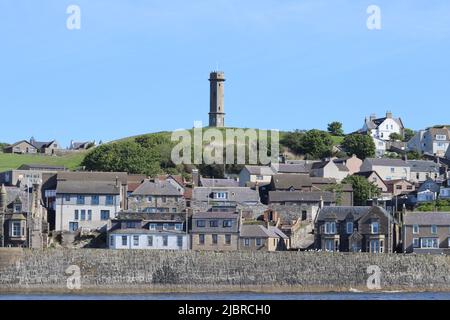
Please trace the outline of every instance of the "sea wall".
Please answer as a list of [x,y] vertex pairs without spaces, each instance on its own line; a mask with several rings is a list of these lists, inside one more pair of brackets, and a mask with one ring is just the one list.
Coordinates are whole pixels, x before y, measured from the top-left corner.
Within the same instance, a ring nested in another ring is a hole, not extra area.
[[378,266],[380,273],[380,290],[406,290],[410,291],[441,290],[450,291],[450,258],[446,256],[426,255],[381,254],[377,255],[368,254],[309,252],[233,252],[221,253],[217,252],[126,250],[84,249],[50,249],[46,250],[10,249],[0,249],[0,292],[60,292],[119,293],[172,292],[243,291],[274,292],[302,292],[368,290],[367,281],[372,271],[368,273],[368,266]]

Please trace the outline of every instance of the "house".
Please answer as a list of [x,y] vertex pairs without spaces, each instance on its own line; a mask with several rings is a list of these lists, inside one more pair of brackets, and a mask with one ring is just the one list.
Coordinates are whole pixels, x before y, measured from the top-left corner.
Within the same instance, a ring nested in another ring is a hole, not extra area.
[[[127,184],[127,174],[120,172],[59,172],[56,176],[56,190],[54,190],[55,231],[65,231],[74,232],[80,229],[88,230],[102,230],[106,228],[109,219],[115,217],[120,211],[125,209],[126,204]],[[51,189],[46,192],[52,194]]]
[[425,160],[407,160],[407,163],[411,166],[410,172],[411,170],[409,181],[416,183],[421,183],[429,179],[436,180],[440,177],[440,164],[433,161]]
[[404,126],[401,118],[394,118],[391,112],[387,112],[385,117],[378,118],[373,113],[368,119],[366,116],[363,128],[358,132],[364,134],[368,134],[374,138],[385,141],[390,141],[390,135],[394,133],[398,134],[402,137],[404,137]]
[[312,191],[312,182],[311,177],[307,175],[293,174],[277,174],[272,176],[271,182],[268,188],[272,191]]
[[315,223],[315,245],[316,249],[327,251],[356,252],[384,253],[392,251],[396,243],[395,222],[391,215],[385,210],[379,206],[365,207],[350,207],[336,206],[334,207],[323,207],[318,214]]
[[351,157],[335,159],[334,162],[337,164],[341,164],[347,168],[349,173],[347,174],[352,175],[360,171],[363,161],[356,156],[357,155],[352,155]]
[[428,180],[421,184],[419,188],[417,190],[417,201],[418,203],[425,202],[430,202],[434,201],[438,198],[440,190],[440,185],[434,181],[430,178]]
[[186,206],[183,197],[183,190],[178,188],[169,180],[162,180],[157,179],[153,181],[147,179],[131,193],[128,198],[128,208],[133,211],[140,212],[170,212],[175,213],[184,211]]
[[336,199],[338,205],[344,205],[353,206],[354,196],[353,188],[351,184],[337,184],[337,181],[335,179],[331,178],[311,177],[312,187],[312,191],[334,191],[338,193]]
[[30,144],[34,146],[37,150],[39,153],[49,155],[54,155],[57,151],[61,149],[58,142],[56,140],[41,142],[43,141],[36,141],[33,136],[30,140]]
[[212,210],[221,211],[233,211],[237,210],[243,206],[256,206],[260,204],[260,199],[257,191],[248,187],[193,187],[191,206],[194,212],[204,212]]
[[2,184],[0,188],[0,247],[26,247],[40,249],[48,247],[48,240],[49,226],[47,222],[47,212],[43,206],[41,195],[40,185],[36,184],[29,188],[7,187]]
[[5,153],[24,154],[36,154],[38,151],[38,149],[26,140],[22,140],[22,141],[17,142],[4,148],[3,152]]
[[332,178],[339,182],[340,182],[350,174],[349,170],[345,164],[345,160],[340,160],[336,158],[325,160],[321,162],[315,163],[312,166],[311,172],[311,176],[316,177],[328,178]]
[[415,135],[407,144],[407,150],[412,151],[416,151],[423,154],[435,155],[439,157],[444,157],[448,152],[449,147],[450,143],[450,131],[448,127],[444,126],[437,126],[418,131]]
[[385,181],[385,183],[387,187],[387,192],[391,194],[392,196],[397,197],[395,196],[405,195],[409,194],[415,191],[415,185],[412,183],[404,179],[398,179],[394,180],[389,180]]
[[260,185],[266,185],[270,183],[271,179],[275,172],[271,167],[265,166],[259,166],[247,165],[239,172],[239,186],[243,187],[248,186],[253,186],[257,184]]
[[411,167],[406,161],[399,159],[375,158],[366,158],[363,163],[361,167],[361,171],[376,171],[379,176],[383,181],[403,179],[408,180],[411,174]]
[[186,229],[187,227],[185,214],[173,213],[152,213],[130,212],[120,212],[117,216],[111,220],[107,235],[109,249],[136,249],[159,250],[188,250],[190,246],[189,243],[189,236]]
[[204,212],[200,213],[195,213],[192,217],[191,240],[191,246],[193,250],[224,251],[231,251],[238,250],[239,244],[240,214],[232,212]]
[[388,188],[386,184],[376,171],[362,171],[354,174],[360,176],[361,176],[367,179],[368,181],[377,186],[378,189],[382,194],[388,192]]
[[77,151],[82,150],[86,150],[92,147],[95,147],[96,145],[95,139],[94,141],[88,141],[76,142],[72,140],[70,143],[69,150],[75,150]]
[[310,173],[311,167],[314,162],[306,161],[304,161],[300,163],[281,163],[271,164],[271,169],[275,172],[273,173],[282,174],[296,174],[309,175]]
[[403,252],[408,253],[433,253],[438,254],[450,252],[450,212],[412,212],[405,215],[403,223],[402,232]]
[[205,187],[239,187],[239,182],[233,179],[224,179],[206,178],[200,177],[200,184],[198,185]]
[[276,227],[272,226],[265,227],[265,226],[258,224],[243,224],[240,229],[239,240],[239,250],[266,251],[281,251],[289,249],[289,237],[284,234],[281,230]]

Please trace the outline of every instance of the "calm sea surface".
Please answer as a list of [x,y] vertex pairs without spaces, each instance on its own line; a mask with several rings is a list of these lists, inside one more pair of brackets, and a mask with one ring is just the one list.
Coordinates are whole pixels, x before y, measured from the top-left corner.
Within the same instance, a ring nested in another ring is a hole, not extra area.
[[321,293],[313,294],[309,293],[275,294],[241,293],[205,293],[183,294],[164,294],[120,295],[68,295],[32,294],[28,295],[20,294],[8,294],[4,295],[0,293],[0,300],[450,300],[450,293],[435,292],[419,293],[401,293],[395,292],[393,293]]

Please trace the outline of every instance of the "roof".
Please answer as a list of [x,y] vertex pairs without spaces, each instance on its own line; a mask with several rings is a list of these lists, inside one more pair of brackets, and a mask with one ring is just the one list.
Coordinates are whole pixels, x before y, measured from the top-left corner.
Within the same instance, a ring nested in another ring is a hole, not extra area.
[[25,143],[29,145],[34,148],[36,148],[36,147],[26,140],[22,140],[20,141],[19,141],[5,147],[5,149],[9,149],[14,147],[22,143]]
[[220,179],[204,178],[200,178],[200,184],[204,187],[237,187],[239,186],[239,182],[233,179]]
[[213,199],[218,201],[227,202],[235,202],[239,203],[250,202],[259,202],[259,195],[257,191],[252,189],[248,187],[194,187],[192,195],[192,199],[198,201],[208,201],[212,199],[212,194],[215,192],[228,192],[228,199]]
[[410,165],[411,169],[411,172],[432,172],[439,173],[440,171],[440,165],[433,161],[425,160],[409,160],[406,162]]
[[[373,119],[369,118],[366,118],[365,123],[369,130],[378,128],[387,118],[388,117],[380,117],[382,118],[377,118]],[[404,127],[402,122],[401,118],[392,118],[394,117],[390,118],[395,121],[400,127]]]
[[11,215],[10,220],[26,220],[26,217],[21,213],[15,213]]
[[367,179],[368,178],[373,174],[375,174],[381,179],[376,171],[364,171],[362,172],[358,172],[354,173],[354,175],[361,176]]
[[435,138],[435,136],[438,135],[444,135],[446,136],[446,140],[450,140],[450,131],[449,129],[445,127],[439,128],[433,127],[435,128],[429,128],[428,131],[433,137],[434,140]]
[[271,167],[265,166],[256,166],[246,165],[244,168],[252,175],[260,175],[264,176],[265,175],[269,175],[271,176],[276,173],[275,172]]
[[55,142],[55,140],[42,142],[40,141],[36,141],[34,140],[29,142],[34,146],[39,149],[46,148],[48,147]]
[[412,185],[414,184],[405,179],[395,179],[393,180],[386,180],[384,181],[385,185],[390,186],[396,184],[400,182],[404,182],[408,184]]
[[311,192],[289,191],[269,191],[269,202],[318,202],[322,200],[325,202],[336,202],[336,196],[333,192],[323,191],[324,192],[317,191]]
[[302,174],[309,173],[310,171],[311,165],[305,164],[274,164],[270,167],[277,173],[291,173]]
[[428,190],[432,192],[436,193],[440,192],[440,185],[436,183],[436,182],[429,178],[424,182],[421,184],[417,191],[418,193],[423,192]]
[[413,224],[422,225],[450,225],[450,212],[412,212],[404,215],[404,225],[415,225]]
[[120,184],[118,187],[114,181],[93,181],[65,180],[58,180],[57,183],[56,193],[61,194],[99,194],[116,195],[120,194]]
[[17,168],[17,170],[37,170],[56,171],[64,171],[67,169],[63,166],[56,166],[41,164],[24,164]]
[[401,159],[397,159],[379,158],[366,158],[365,161],[366,162],[373,166],[380,166],[399,167],[409,167],[408,163],[405,161]]
[[289,239],[289,237],[285,234],[278,228],[273,226],[270,226],[268,227],[269,231],[270,231],[276,234],[281,238],[285,239]]
[[245,224],[241,226],[240,231],[240,237],[259,238],[279,238],[278,234],[262,225],[253,224],[249,224],[247,225]]
[[337,206],[331,207],[330,205],[319,210],[316,220],[319,221],[324,220],[326,216],[331,215],[335,215],[337,220],[345,220],[348,215],[351,213],[356,221],[358,219],[370,211],[374,207],[368,206]]
[[131,196],[137,196],[141,195],[145,196],[147,195],[168,196],[182,196],[176,187],[172,185],[169,181],[163,181],[157,180],[154,182],[149,180],[145,180],[140,186],[135,189]]
[[272,179],[275,189],[288,189],[292,187],[295,189],[301,189],[304,187],[310,187],[312,186],[312,182],[311,178],[307,175],[287,174],[277,174],[272,177]]
[[214,212],[202,212],[193,214],[192,219],[235,219],[239,218],[239,214],[231,212],[218,212],[212,211]]
[[117,178],[121,182],[122,186],[127,184],[127,172],[102,172],[80,171],[75,172],[58,172],[57,177],[58,182],[63,180],[68,181],[116,181]]
[[151,230],[144,228],[127,228],[123,229],[116,229],[112,231],[109,232],[109,234],[180,234],[185,235],[186,233],[185,231],[167,230]]
[[335,178],[316,177],[311,177],[311,181],[313,185],[316,184],[336,184],[337,182]]
[[162,212],[154,213],[135,212],[129,211],[120,211],[114,219],[115,220],[136,220],[143,221],[141,220],[150,221],[186,221],[186,213],[160,213]]
[[28,206],[28,201],[29,199],[31,203],[32,194],[27,194],[26,190],[22,190],[21,188],[17,187],[3,186],[2,184],[2,188],[5,188],[6,192],[6,197],[7,201],[6,202],[6,206],[9,207],[16,199],[20,199],[20,200],[22,204],[22,211],[28,211],[27,209],[29,205]]

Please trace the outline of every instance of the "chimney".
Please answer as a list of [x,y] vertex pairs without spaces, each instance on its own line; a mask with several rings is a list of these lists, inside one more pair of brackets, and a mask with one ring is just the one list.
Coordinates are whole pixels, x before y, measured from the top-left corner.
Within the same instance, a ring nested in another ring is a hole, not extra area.
[[386,118],[392,118],[392,112],[391,111],[387,111],[386,114]]
[[320,197],[319,209],[322,209],[324,207],[324,203],[323,196]]
[[192,169],[192,183],[194,187],[198,187],[200,182],[200,178],[199,171],[198,169]]
[[371,114],[370,117],[371,122],[372,121],[376,119],[376,114]]

